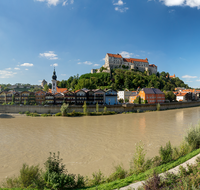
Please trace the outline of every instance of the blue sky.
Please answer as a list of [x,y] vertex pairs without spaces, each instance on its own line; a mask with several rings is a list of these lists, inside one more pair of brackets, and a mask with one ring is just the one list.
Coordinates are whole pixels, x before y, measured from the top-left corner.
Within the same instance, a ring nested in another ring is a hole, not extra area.
[[165,71],[177,76],[192,87],[200,87],[200,23],[200,0],[8,0],[0,0],[0,83],[21,83],[40,84],[40,81],[44,79],[50,83],[54,65],[56,69],[58,80],[63,80],[67,79],[71,76],[79,74],[90,73],[91,69],[101,67],[104,63],[103,59],[107,53],[120,53],[125,57],[141,58],[142,59],[148,58],[150,64],[157,64],[159,72]]

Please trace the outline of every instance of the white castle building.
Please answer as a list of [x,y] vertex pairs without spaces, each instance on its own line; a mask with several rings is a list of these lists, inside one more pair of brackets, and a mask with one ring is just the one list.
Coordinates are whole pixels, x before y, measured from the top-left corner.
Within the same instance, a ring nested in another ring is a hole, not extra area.
[[[128,58],[124,58],[119,54],[113,54],[107,53],[105,59],[105,63],[103,66],[106,70],[101,71],[103,72],[107,72],[109,73],[111,69],[118,68],[124,69],[123,68],[138,70],[142,72],[147,71],[149,71],[149,74],[156,74],[157,72],[157,66],[153,64],[149,64],[147,57],[146,59]],[[93,69],[92,68],[91,73],[99,73],[100,71],[100,69]]]

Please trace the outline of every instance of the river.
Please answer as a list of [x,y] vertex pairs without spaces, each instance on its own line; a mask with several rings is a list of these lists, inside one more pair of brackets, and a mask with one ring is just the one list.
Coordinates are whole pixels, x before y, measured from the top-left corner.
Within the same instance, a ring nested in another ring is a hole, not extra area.
[[91,116],[71,118],[55,117],[29,117],[17,115],[12,115],[5,119],[0,113],[0,144],[1,148],[0,155],[0,180],[8,176],[18,175],[21,167],[24,162],[30,165],[35,165],[39,164],[42,168],[50,152],[56,152],[60,151],[60,155],[69,173],[71,173],[91,176],[92,173],[100,169],[105,175],[109,175],[113,171],[114,165],[122,163],[126,169],[128,169],[130,160],[133,155],[135,148],[135,144],[141,140],[144,142],[147,153],[147,157],[158,155],[158,150],[161,145],[165,145],[170,140],[173,145],[178,145],[181,141],[186,131],[191,124],[196,124],[200,117],[200,107],[154,112],[127,114],[123,114],[111,116]]

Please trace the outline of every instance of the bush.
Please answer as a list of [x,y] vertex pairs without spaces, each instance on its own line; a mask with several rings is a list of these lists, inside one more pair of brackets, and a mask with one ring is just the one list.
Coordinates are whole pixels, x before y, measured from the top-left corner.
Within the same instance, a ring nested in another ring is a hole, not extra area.
[[115,172],[110,175],[107,180],[107,182],[109,182],[114,181],[118,179],[123,179],[127,177],[128,172],[124,169],[122,165],[119,165],[114,167],[115,168]]
[[170,141],[168,143],[167,142],[165,147],[163,147],[161,146],[159,150],[160,158],[161,156],[162,163],[166,163],[171,161],[172,159],[172,157],[173,149],[172,149]]
[[38,164],[37,166],[33,166],[29,167],[27,164],[23,164],[22,169],[20,171],[20,178],[19,176],[20,183],[23,188],[25,187],[26,188],[30,187],[37,188],[42,188],[44,186],[44,182],[41,176],[41,169],[40,171]]
[[60,109],[60,110],[62,114],[62,116],[66,116],[69,109],[69,104],[63,103],[63,104]]
[[200,123],[198,123],[195,127],[191,127],[187,132],[187,133],[185,137],[186,142],[194,149],[196,149],[200,148]]
[[28,116],[30,113],[30,111],[27,111],[24,113]]
[[41,114],[41,117],[47,117],[49,115],[45,114]]
[[19,112],[19,114],[24,114],[24,112]]
[[99,171],[92,174],[93,179],[91,180],[91,184],[92,186],[101,184],[101,183],[105,182],[105,179],[103,174],[99,169]]
[[63,113],[59,112],[54,115],[56,116],[62,116],[62,114]]
[[160,104],[158,102],[157,107],[157,111],[160,111]]
[[142,141],[140,141],[140,142],[136,144],[136,150],[134,155],[130,163],[130,174],[134,174],[133,173],[137,174],[145,171],[145,161],[146,151],[144,149],[144,145]]
[[44,179],[46,183],[48,188],[55,189],[55,190],[59,189],[70,188],[80,187],[84,186],[84,181],[82,176],[78,175],[77,181],[76,179],[75,181],[76,175],[74,174],[67,174],[67,170],[65,169],[65,165],[62,164],[62,159],[59,158],[59,153],[58,151],[58,156],[55,155],[55,153],[53,153],[53,156],[50,152],[50,156],[45,163],[45,167],[46,171],[44,175]]

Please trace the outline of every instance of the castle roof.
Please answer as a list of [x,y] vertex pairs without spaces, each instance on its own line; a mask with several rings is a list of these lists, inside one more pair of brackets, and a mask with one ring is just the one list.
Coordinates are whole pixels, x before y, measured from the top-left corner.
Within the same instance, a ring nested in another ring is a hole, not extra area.
[[113,54],[107,53],[109,57],[122,58],[124,58],[119,54]]
[[147,58],[145,59],[129,58],[124,58],[124,60],[123,58],[124,62],[128,62],[132,63],[137,62],[143,62],[148,63],[148,59]]

